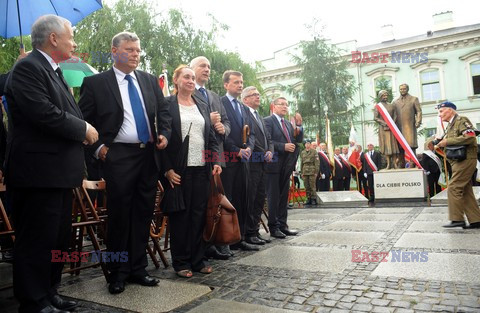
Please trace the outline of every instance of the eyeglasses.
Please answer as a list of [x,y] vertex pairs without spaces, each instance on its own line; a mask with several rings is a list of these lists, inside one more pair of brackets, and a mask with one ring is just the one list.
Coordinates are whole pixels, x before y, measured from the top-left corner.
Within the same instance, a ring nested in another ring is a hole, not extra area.
[[251,94],[245,97],[246,98],[254,96],[252,97],[258,97],[261,95],[258,93],[255,93]]

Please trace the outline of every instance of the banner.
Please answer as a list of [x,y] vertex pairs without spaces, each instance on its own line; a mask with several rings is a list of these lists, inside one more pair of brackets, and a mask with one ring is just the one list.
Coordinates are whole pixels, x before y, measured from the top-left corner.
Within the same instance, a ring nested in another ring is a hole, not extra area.
[[356,150],[358,149],[354,149],[349,157],[348,162],[349,160],[350,165],[352,165],[356,170],[358,172],[361,170],[362,166],[360,159],[360,153]]
[[390,115],[386,110],[382,103],[377,103],[375,107],[376,107],[378,111],[381,115],[394,135],[398,142],[401,146],[405,152],[405,156],[414,162],[419,169],[423,169],[415,154],[413,152],[411,148],[406,141],[403,135],[399,130],[396,124]]

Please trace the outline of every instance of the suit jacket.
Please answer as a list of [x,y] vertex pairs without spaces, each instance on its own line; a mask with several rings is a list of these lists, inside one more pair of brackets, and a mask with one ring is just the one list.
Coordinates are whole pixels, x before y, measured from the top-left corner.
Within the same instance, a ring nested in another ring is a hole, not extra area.
[[82,141],[86,139],[86,123],[82,118],[82,114],[74,99],[54,70],[49,62],[38,50],[34,49],[30,55],[19,61],[12,70],[6,84],[5,93],[9,107],[9,135],[7,151],[7,160],[6,179],[8,184],[18,187],[72,188],[80,185],[84,175],[84,154]]
[[[198,104],[205,104],[208,108],[209,112],[213,112],[215,111],[219,113],[221,117],[221,121],[224,126],[225,130],[225,135],[218,134],[220,133],[215,132],[216,138],[219,145],[219,154],[223,156],[224,150],[224,143],[225,139],[230,133],[231,128],[229,120],[225,109],[222,103],[221,103],[219,95],[211,91],[206,89],[208,97],[208,103],[206,103],[206,100],[203,95],[200,91],[196,89],[193,95],[193,97]],[[220,162],[221,167],[225,167],[225,162]]]
[[[422,165],[423,169],[432,173],[438,173],[442,170],[438,167],[438,164],[430,157],[424,153],[423,152],[422,157],[420,164]],[[438,156],[441,161],[442,159],[441,157],[437,155]]]
[[[99,134],[99,140],[92,147],[92,153],[102,144],[109,146],[113,141],[117,135],[123,123],[124,115],[123,103],[114,70],[111,69],[102,73],[91,76],[85,78],[81,87],[79,105],[83,113],[86,120],[96,128]],[[171,119],[167,104],[160,88],[156,77],[148,73],[136,69],[133,73],[136,77],[142,93],[152,137],[156,140],[157,136],[156,132],[170,140],[171,126]],[[155,113],[156,115],[157,125],[155,125]],[[154,150],[159,153],[157,149]]]
[[[162,174],[175,167],[175,165],[182,147],[183,138],[181,128],[181,118],[179,108],[178,100],[176,95],[165,98],[169,108],[169,112],[172,118],[172,130],[169,144],[165,149],[161,151],[162,159]],[[205,120],[204,135],[205,144],[204,145],[204,150],[218,153],[219,149],[219,145],[216,139],[214,130],[211,124],[209,110],[204,105],[197,102],[194,97],[194,100],[200,112]],[[206,166],[206,171],[211,175],[211,166]],[[208,164],[220,164],[217,162],[205,162]],[[165,183],[166,188],[170,188],[170,183]]]
[[[248,107],[246,107],[249,116],[252,121],[252,123],[255,133],[255,143],[253,151],[265,154],[264,153],[268,151],[274,152],[274,147],[271,138],[270,134],[267,130],[263,118],[260,117],[260,121],[257,120]],[[260,127],[260,123],[262,124],[265,131],[262,131],[262,128]],[[267,147],[267,149],[264,148]]]
[[[368,164],[365,154],[370,152],[367,151],[367,152],[362,153],[361,157],[360,158],[362,163],[362,167],[367,174],[368,175],[369,175],[373,174],[373,170],[371,168]],[[373,155],[371,158],[377,167],[377,169],[379,169],[381,162],[381,157],[380,153],[374,150]]]
[[[319,174],[317,178],[320,179],[321,179],[321,174],[325,174],[325,179],[330,179],[331,174],[332,174],[330,162],[324,159],[324,157],[318,153],[320,164]],[[329,156],[325,153],[327,156],[327,157]]]
[[295,151],[292,153],[285,151],[285,145],[288,141],[284,134],[282,126],[274,114],[263,119],[268,133],[270,133],[275,152],[274,160],[266,165],[266,173],[279,173],[283,172],[290,175],[293,171],[298,157],[299,151],[298,143],[302,142],[303,138],[303,131],[299,132],[295,138],[292,125],[287,120],[285,124],[290,138],[296,146]]
[[[227,114],[230,124],[231,129],[229,134],[225,140],[224,147],[225,151],[238,153],[243,146],[242,138],[243,132],[243,126],[248,125],[250,129],[250,135],[247,140],[247,145],[253,152],[255,143],[255,132],[253,126],[253,122],[248,114],[247,109],[243,103],[239,102],[242,112],[242,124],[240,125],[236,117],[237,112],[235,112],[231,103],[227,96],[221,97],[221,101]],[[233,166],[240,163],[238,162],[227,162],[226,167]]]
[[7,74],[0,74],[0,98],[4,93],[4,91],[6,84],[7,79],[9,75],[9,73],[5,73]]
[[418,98],[409,94],[404,97],[401,96],[392,103],[395,105],[397,119],[396,123],[401,132],[412,149],[416,149],[418,147],[417,134],[417,128],[415,127],[415,123],[421,123],[422,119],[422,110]]

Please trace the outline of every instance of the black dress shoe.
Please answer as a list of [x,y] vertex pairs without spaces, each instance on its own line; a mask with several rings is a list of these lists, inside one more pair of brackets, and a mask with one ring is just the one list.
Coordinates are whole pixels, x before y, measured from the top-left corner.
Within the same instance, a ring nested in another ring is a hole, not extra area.
[[231,255],[221,253],[217,250],[215,246],[210,246],[205,253],[205,255],[207,258],[211,258],[219,260],[228,260],[230,256]]
[[258,234],[257,237],[261,240],[265,241],[267,243],[271,243],[271,239],[266,238]]
[[311,199],[307,199],[309,200],[305,202],[305,205],[311,205],[312,204]]
[[246,237],[245,240],[247,243],[257,245],[265,245],[266,242],[263,240],[262,240],[255,236],[251,236],[253,237]]
[[317,200],[315,199],[312,200],[312,205],[318,205]]
[[44,307],[43,309],[38,312],[40,313],[70,313],[70,311],[67,311],[58,309],[51,305]]
[[295,236],[299,233],[298,232],[297,230],[281,229],[279,230],[287,236]]
[[463,229],[479,229],[480,227],[480,222],[474,222],[476,223],[471,223],[467,226],[462,226]]
[[79,304],[75,301],[62,299],[58,294],[56,294],[49,299],[52,305],[56,308],[62,310],[68,310],[66,311],[76,308],[78,305]]
[[244,241],[242,241],[231,246],[231,249],[236,250],[251,251],[259,251],[259,247],[258,246],[247,243]]
[[448,228],[461,227],[465,227],[466,225],[464,221],[453,221],[449,224],[443,225],[444,228]]
[[160,281],[160,280],[154,277],[147,275],[132,275],[126,280],[130,283],[138,284],[144,286],[157,286]]
[[231,257],[235,255],[234,254],[230,249],[229,245],[224,245],[218,246],[217,244],[216,249],[222,254],[223,254],[231,256]]
[[111,283],[110,282],[108,289],[111,294],[117,294],[122,293],[125,289],[125,283],[122,281],[116,281]]
[[281,231],[277,229],[272,231],[271,232],[270,236],[277,238],[282,239],[286,238],[286,235]]

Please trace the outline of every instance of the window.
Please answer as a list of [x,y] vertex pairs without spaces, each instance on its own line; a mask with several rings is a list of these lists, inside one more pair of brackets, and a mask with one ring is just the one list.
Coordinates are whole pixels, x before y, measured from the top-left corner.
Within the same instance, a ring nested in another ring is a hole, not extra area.
[[435,128],[426,128],[425,131],[425,135],[426,137],[424,138],[428,139],[435,135],[436,135],[436,133],[437,129]]
[[420,72],[420,78],[422,90],[422,98],[424,102],[440,100],[441,98],[441,90],[439,74],[439,69],[428,69]]
[[470,66],[470,70],[472,78],[473,90],[473,94],[476,95],[480,94],[480,61],[476,61],[478,62],[471,63]]

